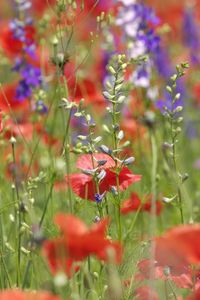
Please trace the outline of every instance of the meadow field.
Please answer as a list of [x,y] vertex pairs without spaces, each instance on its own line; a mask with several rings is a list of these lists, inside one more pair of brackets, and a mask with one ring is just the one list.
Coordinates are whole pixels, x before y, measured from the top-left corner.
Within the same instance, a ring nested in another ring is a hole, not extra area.
[[1,0],[0,25],[0,300],[200,300],[200,0],[40,0]]

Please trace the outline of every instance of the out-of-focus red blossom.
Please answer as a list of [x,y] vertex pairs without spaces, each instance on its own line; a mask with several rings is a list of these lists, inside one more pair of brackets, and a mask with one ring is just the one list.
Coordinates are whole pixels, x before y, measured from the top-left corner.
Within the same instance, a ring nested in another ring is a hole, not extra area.
[[[95,201],[94,196],[97,192],[95,183],[92,176],[81,173],[76,174],[70,174],[68,183],[68,178],[66,175],[67,184],[72,188],[73,192],[81,198],[90,200]],[[111,159],[108,155],[102,154],[94,154],[94,158],[97,160],[107,160],[107,163],[103,167],[107,173],[99,185],[99,193],[101,194],[105,192],[110,190],[112,186],[117,186],[115,169],[114,171],[113,167],[113,162],[112,164]],[[140,181],[142,175],[136,175],[131,172],[127,167],[123,167],[119,173],[119,187],[122,192],[124,190],[133,183]],[[88,169],[93,169],[91,161],[91,155],[81,155],[78,161],[77,167],[83,170]],[[81,163],[82,159],[84,163]]]
[[72,264],[74,260],[75,261],[80,261],[84,260],[87,256],[93,255],[97,256],[100,260],[108,261],[108,254],[107,252],[110,247],[113,251],[116,263],[120,263],[122,256],[122,248],[120,243],[106,239],[106,232],[109,221],[108,219],[103,219],[98,223],[93,225],[89,228],[78,218],[76,216],[68,214],[57,214],[55,218],[55,222],[61,230],[61,237],[50,240],[45,241],[43,247],[44,253],[48,260],[51,269],[54,273],[60,270],[65,271],[67,275],[72,275],[71,270],[68,268],[69,264],[69,259]]
[[100,168],[106,169],[115,167],[115,163],[114,161],[109,155],[101,153],[96,153],[94,156],[94,165],[93,167],[93,162],[92,158],[90,154],[81,155],[77,160],[76,165],[76,167],[83,170],[88,169],[86,170],[91,170],[97,167],[98,165],[98,161],[105,161],[105,164],[101,167]]
[[[151,212],[152,202],[152,195],[147,195],[146,198],[146,202],[142,204],[142,210],[147,212]],[[163,208],[163,205],[161,201],[160,200],[156,200],[156,215],[160,215],[161,212]]]
[[5,133],[5,137],[9,139],[12,136],[17,137],[21,137],[28,141],[31,141],[33,137],[34,129],[34,124],[29,122],[17,123],[17,124],[11,120],[5,124],[6,128],[4,129],[6,129]]
[[[197,275],[199,274],[194,274],[194,271],[190,270],[191,269],[185,270],[185,273],[178,275],[173,275],[169,273],[169,275],[166,275],[166,272],[164,267],[158,265],[156,261],[153,265],[153,272],[151,272],[152,264],[151,266],[152,262],[148,259],[144,259],[138,263],[138,272],[134,278],[135,280],[140,282],[151,278],[149,277],[153,275],[152,279],[171,280],[175,283],[178,288],[192,288],[195,282],[195,286],[198,286],[199,284],[198,276],[193,275]],[[195,277],[196,277],[196,281],[195,278]]]
[[35,13],[39,15],[42,15],[46,9],[51,7],[52,8],[53,8],[52,6],[56,3],[56,0],[40,1],[42,0],[33,0],[32,3],[32,8]]
[[2,115],[2,111],[0,109],[0,134],[3,130],[3,126]]
[[155,258],[158,263],[158,265],[163,266],[169,266],[172,274],[181,274],[185,273],[185,270],[188,269],[191,264],[200,264],[200,224],[195,224],[193,225],[181,225],[169,230],[162,236],[155,239]]
[[[29,104],[27,100],[28,99],[25,99],[22,101],[17,100],[16,97],[16,90],[17,84],[15,83],[11,83],[13,84],[8,84],[3,86],[3,93],[0,89],[0,109],[1,109],[5,112],[10,112],[10,109],[11,109],[16,112],[21,112],[24,114],[28,112],[29,108]],[[6,96],[6,100],[5,98]],[[7,102],[8,100],[8,104]],[[10,105],[10,108],[9,107]]]
[[195,98],[195,103],[198,105],[196,106],[200,106],[200,83],[196,83],[193,87],[193,94]]
[[[84,98],[86,106],[91,105],[94,107],[97,107],[103,109],[106,107],[106,102],[102,94],[101,89],[100,82],[98,85],[98,80],[96,83],[94,80],[87,78],[88,79],[84,79],[79,82],[78,83],[74,89],[74,86],[71,90],[71,94],[73,97],[75,101],[79,103],[82,98]],[[75,94],[74,92],[75,89]],[[99,109],[98,112],[99,114]]]
[[186,300],[199,300],[200,298],[200,286],[193,294],[186,298]]
[[[21,52],[23,47],[23,43],[14,37],[11,29],[10,29],[8,24],[2,24],[1,32],[0,37],[0,45],[7,55],[11,57],[14,57]],[[26,37],[30,44],[32,44],[34,40],[35,32],[35,30],[33,26],[28,25],[25,27]]]
[[125,137],[133,141],[140,139],[143,137],[146,131],[145,127],[141,125],[138,121],[132,118],[128,118],[121,122],[121,128],[124,132],[125,133]]
[[[152,205],[151,200],[152,196],[150,195],[148,195],[145,197],[146,201],[145,203],[141,203],[141,201],[137,193],[132,193],[129,199],[125,200],[122,204],[121,209],[121,213],[123,214],[127,214],[131,212],[137,211],[139,209],[142,211],[151,212],[151,207]],[[161,201],[157,199],[156,204],[156,215],[158,215],[161,213],[163,206]]]
[[9,289],[11,290],[7,290],[0,292],[0,300],[59,300],[61,299],[57,296],[49,293],[50,292],[43,291],[31,292],[27,292],[19,290],[15,290]]
[[131,212],[136,211],[141,207],[141,201],[137,193],[132,193],[129,199],[126,200],[122,203],[121,208],[121,213],[123,214],[127,214]]
[[148,299],[157,300],[159,299],[158,296],[157,292],[153,291],[149,286],[143,286],[141,287],[140,287],[136,289],[134,294],[135,294],[136,299],[141,300],[146,300]]
[[166,23],[170,25],[171,28],[172,26],[173,31],[176,32],[180,29],[178,25],[181,23],[182,18],[184,9],[184,5],[183,2],[185,1],[181,1],[179,2],[175,0],[169,0],[167,3],[167,7],[165,3],[159,0],[148,0],[147,2],[155,9],[156,13],[159,17],[162,25]]

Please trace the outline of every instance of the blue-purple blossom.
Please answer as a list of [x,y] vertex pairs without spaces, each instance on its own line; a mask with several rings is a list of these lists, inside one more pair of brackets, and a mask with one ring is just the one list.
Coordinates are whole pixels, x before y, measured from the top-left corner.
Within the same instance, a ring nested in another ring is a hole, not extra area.
[[21,100],[21,101],[31,96],[32,94],[31,88],[30,87],[27,83],[26,80],[23,79],[22,81],[21,79],[17,87],[16,92],[16,99]]
[[25,81],[26,81],[27,85],[32,86],[30,87],[35,87],[39,86],[42,82],[41,76],[41,72],[40,68],[36,67],[35,67],[31,64],[26,64],[26,66],[22,69],[21,74]]
[[131,58],[136,59],[140,56],[148,55],[149,57],[148,62],[145,62],[141,65],[137,66],[131,77],[131,79],[135,86],[139,86],[141,87],[148,88],[150,84],[151,77],[153,64],[153,57],[156,56],[158,50],[160,46],[160,37],[156,33],[154,29],[149,24],[153,25],[157,25],[159,23],[159,19],[151,8],[143,3],[133,3],[133,1],[121,1],[124,5],[119,11],[116,20],[116,24],[120,26],[124,29],[124,37],[128,42],[128,50],[127,55]]
[[95,197],[94,195],[95,200],[97,203],[101,203],[105,195],[105,191],[103,194],[95,193]]
[[48,108],[47,107],[42,100],[38,100],[36,103],[36,105],[35,110],[41,114],[46,114],[48,112]]
[[160,46],[161,47],[157,48],[156,55],[154,55],[154,62],[158,72],[164,79],[168,80],[171,75],[173,74],[173,70],[170,61],[169,54],[166,48],[165,47],[160,45]]
[[[26,26],[29,26],[33,24],[33,19],[26,15],[26,11],[31,7],[31,1],[25,0],[19,0],[15,2],[15,7],[19,16],[21,15],[20,11],[24,11],[22,19],[18,18],[13,19],[10,23],[10,27],[13,37],[17,40],[21,42],[23,46],[21,55],[15,59],[15,63],[12,70],[18,73],[21,78],[18,84],[16,91],[16,99],[22,101],[27,98],[31,98],[34,88],[40,88],[42,84],[42,76],[40,68],[35,66],[27,60],[27,56],[33,59],[36,59],[36,47],[33,41],[29,37],[26,31]],[[45,113],[47,110],[46,106],[44,105],[42,101],[38,101],[35,106],[35,109],[41,113]]]
[[187,7],[189,8],[186,8],[183,19],[183,24],[182,28],[183,34],[183,40],[185,44],[190,50],[190,54],[191,62],[194,64],[199,64],[200,62],[200,56],[198,53],[200,50],[200,27],[198,23],[196,22],[195,18],[194,9],[191,7]]

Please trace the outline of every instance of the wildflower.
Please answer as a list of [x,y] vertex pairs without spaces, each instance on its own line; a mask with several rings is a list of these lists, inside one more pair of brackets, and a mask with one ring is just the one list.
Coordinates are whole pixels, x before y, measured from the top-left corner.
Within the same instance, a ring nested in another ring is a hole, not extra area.
[[119,263],[121,260],[121,256],[122,252],[121,245],[117,242],[113,242],[107,239],[106,238],[106,232],[109,221],[108,219],[103,219],[93,225],[89,228],[78,218],[76,216],[67,214],[56,214],[54,221],[58,226],[61,232],[61,236],[60,237],[45,241],[43,247],[44,253],[48,260],[51,268],[53,272],[63,270],[69,275],[69,269],[66,270],[66,265],[68,264],[69,260],[74,261],[82,261],[87,257],[91,255],[95,255],[99,259],[107,261],[108,259],[107,253],[107,249],[111,247],[114,251],[115,255],[115,261]]
[[[16,1],[16,9],[19,13],[19,17],[14,19],[10,22],[9,27],[8,33],[11,37],[6,40],[6,36],[2,41],[3,47],[7,50],[10,46],[10,44],[14,44],[13,45],[14,50],[10,51],[15,55],[15,62],[12,71],[19,73],[21,78],[16,89],[16,101],[23,101],[32,96],[34,89],[42,85],[42,80],[41,71],[39,67],[35,67],[35,63],[37,59],[36,52],[36,46],[34,42],[34,35],[35,31],[32,23],[32,19],[26,15],[27,11],[31,6],[31,2],[26,0],[21,1]],[[13,43],[9,43],[12,39],[13,39]],[[23,18],[21,12],[21,11],[23,11]]]
[[200,57],[198,56],[198,52],[200,48],[200,42],[199,27],[196,21],[195,20],[195,16],[194,9],[191,7],[187,7],[185,10],[183,17],[183,26],[182,24],[183,30],[182,28],[183,34],[183,40],[185,44],[190,50],[190,55],[192,63],[197,64],[195,63],[200,63]]
[[200,224],[195,224],[193,225],[181,225],[176,227],[169,230],[162,236],[155,239],[155,257],[157,261],[160,266],[169,266],[173,274],[180,274],[185,273],[185,270],[192,264],[200,264],[200,244],[198,238],[200,235]]
[[[141,201],[137,193],[132,193],[129,199],[125,200],[122,204],[121,209],[121,213],[124,214],[128,214],[128,213],[136,211],[140,209],[142,211],[151,212],[152,203],[151,200],[152,196],[150,195],[146,195],[145,198],[146,199],[144,203],[141,203]],[[161,213],[162,209],[162,202],[159,200],[157,200],[156,203],[156,215],[158,215]]]
[[3,126],[2,117],[2,111],[0,109],[0,134],[3,130]]
[[[95,181],[91,175],[78,173],[76,174],[70,174],[68,183],[68,178],[66,175],[67,182],[70,186],[75,194],[76,194],[81,198],[90,200],[94,201],[94,196],[96,192],[97,194]],[[102,194],[107,191],[110,191],[111,186],[117,186],[116,172],[113,169],[115,166],[113,159],[109,156],[105,154],[94,154],[94,158],[97,160],[106,159],[107,163],[100,167],[105,169],[106,173],[104,177],[99,184],[99,193]],[[119,187],[121,191],[125,190],[128,186],[135,182],[140,181],[142,175],[136,175],[131,172],[127,167],[123,167],[120,171],[118,176],[119,180]],[[87,167],[88,171],[93,169],[91,158],[91,155],[81,155],[77,162],[77,167],[82,169],[83,167]],[[99,164],[95,161],[95,168]]]
[[103,194],[100,194],[96,193],[95,196],[95,200],[97,203],[101,203],[105,195],[105,191]]

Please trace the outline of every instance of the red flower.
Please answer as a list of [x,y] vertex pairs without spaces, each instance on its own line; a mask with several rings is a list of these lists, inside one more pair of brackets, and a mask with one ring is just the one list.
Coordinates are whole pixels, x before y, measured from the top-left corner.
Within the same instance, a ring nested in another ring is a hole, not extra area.
[[45,291],[33,292],[26,292],[19,290],[15,290],[9,289],[11,290],[6,290],[1,292],[0,295],[0,300],[38,300],[59,300],[61,299],[57,296],[49,293]]
[[191,296],[187,297],[187,300],[199,300],[200,298],[200,288],[198,288]]
[[[122,203],[121,209],[121,213],[123,214],[127,214],[127,213],[136,211],[140,208],[141,212],[142,211],[150,212],[151,210],[152,203],[151,202],[151,195],[147,195],[146,198],[146,202],[142,204],[140,199],[138,195],[136,193],[132,193],[130,198],[126,200]],[[159,200],[157,200],[156,203],[156,215],[158,215],[161,213],[162,209],[162,202]]]
[[3,126],[2,115],[2,111],[0,109],[0,134],[3,130]]
[[[187,273],[182,274],[178,275],[171,275],[169,271],[169,274],[166,274],[167,270],[167,268],[165,271],[165,268],[161,266],[160,267],[156,261],[153,266],[153,279],[171,280],[175,283],[177,287],[182,288],[192,288],[193,284],[194,276],[190,270],[187,270]],[[150,259],[144,259],[138,263],[138,269],[139,273],[136,274],[135,279],[135,280],[142,281],[147,280],[145,279],[150,279],[151,269],[151,263]]]
[[121,260],[122,251],[121,246],[118,242],[113,242],[105,238],[106,232],[109,221],[108,219],[102,219],[99,223],[95,224],[89,229],[81,220],[76,217],[72,215],[58,214],[55,218],[55,222],[59,227],[62,233],[61,237],[46,241],[44,244],[44,252],[49,262],[51,268],[53,272],[57,272],[58,270],[62,270],[66,272],[66,274],[71,275],[70,270],[66,266],[68,267],[70,262],[83,260],[90,255],[96,255],[100,259],[107,261],[109,256],[107,254],[108,248],[112,248],[115,254],[115,259],[118,264]]
[[[78,195],[81,198],[90,200],[94,201],[94,196],[96,192],[96,188],[95,183],[92,176],[84,174],[71,174],[70,176],[69,183],[74,193]],[[107,160],[106,164],[102,168],[106,170],[106,175],[100,183],[99,186],[99,193],[102,194],[106,191],[109,191],[112,186],[117,186],[116,178],[116,174],[112,167],[114,167],[114,163],[112,159],[108,155],[102,154],[94,154],[94,158],[97,160]],[[142,175],[136,175],[131,172],[127,167],[123,167],[119,174],[119,187],[121,191],[125,190],[130,185],[135,182],[140,181]],[[77,167],[83,169],[89,169],[89,170],[93,169],[91,155],[82,155],[78,160]],[[95,168],[97,165],[95,162]],[[67,177],[66,178],[68,181]]]
[[32,2],[32,7],[35,13],[39,15],[42,15],[44,13],[45,9],[49,8],[50,6],[53,10],[53,6],[56,2],[56,0],[48,0],[48,3],[47,1],[35,0],[33,1]]
[[[145,203],[142,206],[142,210],[144,211],[151,212],[152,202],[152,195],[148,195],[147,197],[146,195],[146,199],[147,199]],[[162,202],[159,200],[157,200],[156,203],[156,215],[160,215],[161,212],[163,208]]]
[[[86,106],[91,105],[92,107],[96,106],[94,107],[98,108],[98,113],[100,112],[100,108],[104,110],[106,106],[106,103],[101,91],[101,86],[98,86],[98,85],[97,81],[90,79],[85,79],[83,80],[77,84],[75,91],[75,101],[79,103],[82,98],[84,98]],[[74,92],[74,87],[72,90],[72,96]]]
[[124,214],[128,214],[130,212],[137,211],[141,206],[141,201],[138,195],[139,194],[133,193],[132,193],[130,198],[126,200],[122,203],[121,209],[121,213]]
[[0,91],[0,109],[4,110],[6,112],[10,112],[10,108],[11,109],[15,111],[27,112],[28,108],[29,108],[29,104],[27,100],[21,101],[17,100],[16,97],[16,83],[12,84],[8,84],[3,86],[3,91],[4,92]]
[[[20,53],[23,48],[23,43],[14,37],[12,30],[10,29],[8,25],[6,25],[1,32],[0,39],[0,44],[2,48],[3,48],[7,55],[13,57]],[[26,36],[26,37],[29,41],[30,45],[32,43],[34,39],[35,31],[34,27],[30,26],[26,26],[25,30]]]
[[155,257],[159,265],[164,266],[169,266],[172,273],[175,274],[180,274],[185,273],[191,264],[200,264],[200,224],[194,225],[182,225],[172,229],[168,231],[162,236],[155,239]]

